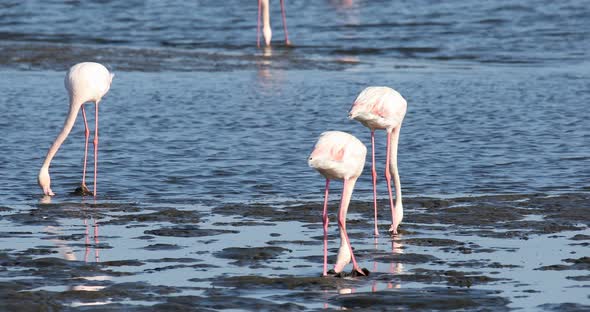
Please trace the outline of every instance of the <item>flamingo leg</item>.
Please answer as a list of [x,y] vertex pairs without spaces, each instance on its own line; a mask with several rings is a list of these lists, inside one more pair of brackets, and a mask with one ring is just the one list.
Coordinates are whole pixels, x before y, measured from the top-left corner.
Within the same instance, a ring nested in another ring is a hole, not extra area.
[[89,138],[89,133],[90,133],[87,121],[84,105],[82,105],[82,113],[85,129],[85,143],[83,171],[82,185],[85,187],[86,183],[85,182],[86,175],[87,161],[88,150]]
[[93,194],[95,198],[97,195],[96,191],[97,187],[97,174],[98,152],[98,135],[99,137],[98,128],[99,117],[98,113],[99,113],[98,107],[99,101],[95,101],[95,131],[93,145],[94,143],[94,177]]
[[[387,138],[387,142],[386,165],[386,173],[385,173],[387,184],[390,203],[392,218],[392,227],[394,226],[395,222],[395,206],[394,206],[392,190],[391,185],[390,159],[391,149],[391,135],[392,135],[391,131],[388,131]],[[394,230],[390,229],[393,233],[391,234],[396,234],[398,233]]]
[[281,9],[283,25],[285,37],[285,44],[287,45],[291,45],[291,44],[288,38],[288,34],[286,20],[286,13],[284,4],[284,0],[280,0]]
[[260,31],[261,13],[261,7],[262,5],[261,0],[258,0],[258,11],[257,28],[257,48],[260,48]]
[[377,200],[377,177],[375,161],[375,130],[371,128],[371,133],[372,155],[372,180],[373,184],[374,212],[374,234],[375,236],[379,236],[377,223],[378,225]]
[[339,208],[338,224],[343,237],[344,238],[349,250],[353,264],[353,269],[363,276],[366,275],[359,267],[356,261],[346,229],[346,216],[351,195],[352,191],[352,186],[354,186],[354,182],[351,183],[350,179],[344,179],[344,183],[340,209]]
[[327,255],[328,233],[328,222],[329,224],[327,209],[328,204],[329,186],[330,180],[326,178],[325,195],[323,213],[322,217],[323,221],[324,244],[323,253],[324,251],[324,257],[323,272],[322,276],[327,276]]

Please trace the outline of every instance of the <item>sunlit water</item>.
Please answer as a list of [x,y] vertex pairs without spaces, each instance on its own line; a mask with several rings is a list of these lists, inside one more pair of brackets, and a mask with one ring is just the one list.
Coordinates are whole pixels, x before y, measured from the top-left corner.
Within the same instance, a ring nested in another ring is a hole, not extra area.
[[[551,3],[532,1],[515,5],[510,0],[489,3],[366,1],[287,1],[287,16],[293,49],[282,47],[278,0],[273,3],[274,49],[255,50],[256,4],[239,1],[188,1],[119,1],[43,3],[13,1],[0,4],[0,74],[0,206],[13,210],[0,213],[0,224],[6,234],[0,237],[1,249],[16,252],[50,245],[68,260],[89,261],[140,260],[144,265],[116,268],[134,275],[108,277],[112,283],[144,281],[154,285],[184,286],[183,294],[203,295],[212,282],[189,279],[249,274],[317,276],[322,265],[302,258],[321,255],[320,245],[302,246],[287,244],[291,252],[267,263],[265,268],[243,268],[215,255],[225,247],[262,246],[273,240],[310,240],[321,234],[321,228],[295,221],[235,228],[239,233],[187,238],[158,236],[140,240],[145,231],[172,225],[168,222],[109,224],[110,217],[134,212],[101,210],[99,240],[92,244],[94,212],[85,205],[94,201],[68,195],[81,181],[83,149],[83,124],[79,121],[51,164],[52,187],[57,196],[50,201],[61,212],[79,204],[86,209],[75,219],[70,215],[27,223],[9,215],[37,209],[42,197],[35,179],[46,152],[59,131],[67,111],[67,95],[63,87],[64,69],[78,61],[100,61],[116,72],[112,88],[100,105],[100,134],[97,202],[107,205],[132,205],[144,212],[165,207],[205,213],[198,225],[208,229],[232,229],[226,225],[243,219],[210,213],[212,208],[231,203],[270,203],[274,205],[321,201],[324,182],[307,164],[306,159],[318,135],[325,130],[347,130],[369,145],[370,132],[360,124],[347,119],[347,111],[358,92],[368,85],[387,85],[396,89],[408,100],[408,111],[401,130],[399,161],[403,192],[407,198],[422,196],[450,198],[488,194],[585,193],[590,190],[590,117],[589,8],[577,1]],[[518,282],[488,284],[481,289],[502,289],[514,307],[532,307],[546,303],[590,303],[577,282],[564,279],[549,285],[561,271],[540,273],[534,268],[557,263],[575,252],[584,257],[585,250],[562,241],[575,233],[554,240],[540,234],[524,244],[522,240],[467,237],[482,246],[507,248],[487,256],[486,260],[522,266],[498,274],[501,279],[517,275],[520,282],[538,290],[523,297]],[[157,271],[162,258],[195,258],[218,267],[200,270],[190,267]],[[418,282],[392,284],[374,280],[355,288],[354,292],[425,286]],[[353,198],[369,201],[372,195],[368,161]],[[437,265],[375,263],[376,272],[430,268]],[[385,158],[385,133],[377,132],[377,168],[382,177]],[[353,238],[356,248],[370,254],[372,238]],[[468,261],[473,257],[428,251],[448,261]],[[245,294],[260,298],[286,294],[279,291]],[[307,308],[335,307],[328,301],[308,303]],[[383,237],[376,247],[386,253],[392,243]],[[177,249],[145,249],[149,244],[169,244]],[[73,286],[49,284],[45,290],[61,291]],[[424,247],[407,245],[406,253],[419,253]],[[379,197],[386,196],[385,182],[380,178]],[[534,263],[522,263],[521,258],[544,257]],[[372,269],[371,256],[364,256],[365,266]],[[444,231],[421,234],[435,238]],[[62,240],[57,235],[79,235]]]

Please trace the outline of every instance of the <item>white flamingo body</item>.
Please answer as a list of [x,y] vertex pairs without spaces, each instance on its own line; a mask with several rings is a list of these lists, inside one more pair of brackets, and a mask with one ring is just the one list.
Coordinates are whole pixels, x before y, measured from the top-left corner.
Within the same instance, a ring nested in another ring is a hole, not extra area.
[[338,223],[340,231],[341,242],[337,257],[337,261],[334,269],[335,273],[340,273],[348,263],[352,260],[354,266],[353,270],[364,276],[365,274],[359,267],[354,257],[348,236],[346,230],[346,216],[352,193],[355,184],[363,169],[367,150],[363,143],[355,137],[347,133],[336,131],[329,131],[321,134],[309,158],[309,166],[315,169],[326,178],[326,183],[323,216],[324,236],[324,261],[323,276],[327,276],[327,233],[328,225],[327,208],[330,179],[342,179],[344,182],[343,190],[338,217]]
[[88,62],[83,62],[75,65],[70,68],[64,80],[65,87],[68,91],[71,98],[75,98],[79,101],[88,102],[95,102],[100,101],[105,94],[109,91],[114,74],[110,73],[106,67],[98,63]]
[[401,125],[407,109],[407,102],[398,92],[388,87],[368,87],[359,94],[350,111],[351,118],[360,122],[369,129],[375,130],[377,129],[390,131]]
[[94,153],[95,158],[94,165],[94,196],[96,196],[97,153],[98,143],[98,105],[104,95],[109,91],[114,75],[107,70],[104,66],[98,63],[88,62],[83,62],[72,66],[66,75],[64,83],[69,95],[69,111],[63,127],[61,131],[48,151],[48,152],[39,173],[38,182],[45,195],[53,196],[54,194],[50,187],[51,181],[49,173],[49,167],[52,160],[59,148],[66,139],[75,123],[80,107],[82,110],[85,127],[85,134],[86,140],[82,186],[85,187],[85,183],[89,130],[83,105],[88,102],[94,102],[96,114],[95,119]]
[[[400,131],[403,120],[407,110],[407,102],[398,92],[388,87],[368,87],[361,92],[357,97],[349,113],[349,118],[360,122],[371,130],[372,156],[372,167],[374,202],[375,225],[374,232],[378,237],[377,218],[376,170],[375,165],[375,153],[374,134],[375,130],[386,130],[387,134],[386,179],[389,195],[392,217],[392,224],[389,230],[392,234],[397,234],[397,229],[403,218],[403,210],[400,180],[397,165],[397,151]],[[392,171],[395,184],[395,206],[394,204],[391,186]]]
[[347,133],[338,131],[328,131],[321,134],[314,148],[313,157],[310,156],[309,165],[321,173],[325,177],[329,179],[349,179],[354,176],[358,177],[362,173],[366,154],[366,148],[362,142],[355,137]]

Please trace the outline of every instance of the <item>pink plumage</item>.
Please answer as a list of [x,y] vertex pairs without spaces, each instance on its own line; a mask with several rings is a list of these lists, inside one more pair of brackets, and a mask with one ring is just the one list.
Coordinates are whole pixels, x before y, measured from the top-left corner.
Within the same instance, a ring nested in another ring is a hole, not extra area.
[[[376,129],[387,130],[387,144],[386,171],[385,175],[388,188],[392,219],[392,224],[389,230],[392,234],[397,234],[397,229],[403,218],[403,210],[400,180],[397,165],[397,152],[400,130],[407,108],[407,102],[398,92],[388,87],[368,87],[358,95],[349,112],[349,118],[360,122],[371,130],[372,158],[372,165],[374,208],[374,215],[375,221],[374,230],[375,236],[378,236],[377,217],[376,171],[375,162],[375,154],[374,133]],[[391,184],[391,172],[392,171],[395,184],[396,201],[394,206]]]
[[330,179],[342,179],[344,182],[343,190],[338,217],[338,223],[340,230],[341,242],[334,270],[335,273],[340,273],[347,264],[352,260],[353,264],[353,272],[355,271],[362,275],[366,274],[358,265],[354,256],[346,230],[346,217],[349,204],[356,181],[363,171],[367,150],[363,143],[355,137],[347,133],[338,131],[329,131],[321,134],[309,158],[308,162],[310,166],[322,174],[326,179],[325,194],[323,216],[324,238],[324,257],[323,276],[327,276],[327,233],[328,225],[327,206],[328,200]]

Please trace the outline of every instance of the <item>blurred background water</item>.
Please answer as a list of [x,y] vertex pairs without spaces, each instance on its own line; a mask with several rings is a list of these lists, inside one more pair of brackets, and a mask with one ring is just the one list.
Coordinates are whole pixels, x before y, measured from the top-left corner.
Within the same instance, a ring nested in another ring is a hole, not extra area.
[[[293,43],[297,48],[289,53],[293,65],[305,66],[307,61],[341,56],[348,57],[354,56],[365,62],[380,59],[394,60],[404,64],[425,60],[429,61],[516,64],[557,64],[585,62],[590,48],[588,28],[590,10],[584,1],[558,1],[529,0],[517,2],[504,0],[481,3],[477,1],[373,1],[331,0],[321,1],[287,1],[287,15]],[[210,68],[222,69],[245,66],[254,50],[252,44],[255,40],[256,5],[237,0],[224,1],[223,5],[213,1],[9,1],[1,3],[0,36],[4,45],[30,45],[38,47],[32,53],[43,53],[42,48],[71,50],[70,45],[91,45],[116,52],[118,47],[146,49],[171,48],[163,53],[167,63],[184,60],[182,55],[175,55],[175,49],[184,49],[219,58],[217,62],[206,61]],[[274,26],[274,40],[282,40],[278,3],[271,2],[271,22]],[[129,59],[113,66],[125,68],[138,61]],[[168,68],[163,64],[150,65],[163,70]],[[145,67],[135,68],[142,71],[151,69],[146,63]],[[177,64],[171,68],[181,67],[185,64]],[[26,58],[22,50],[20,56]],[[6,62],[19,62],[14,59]]]

